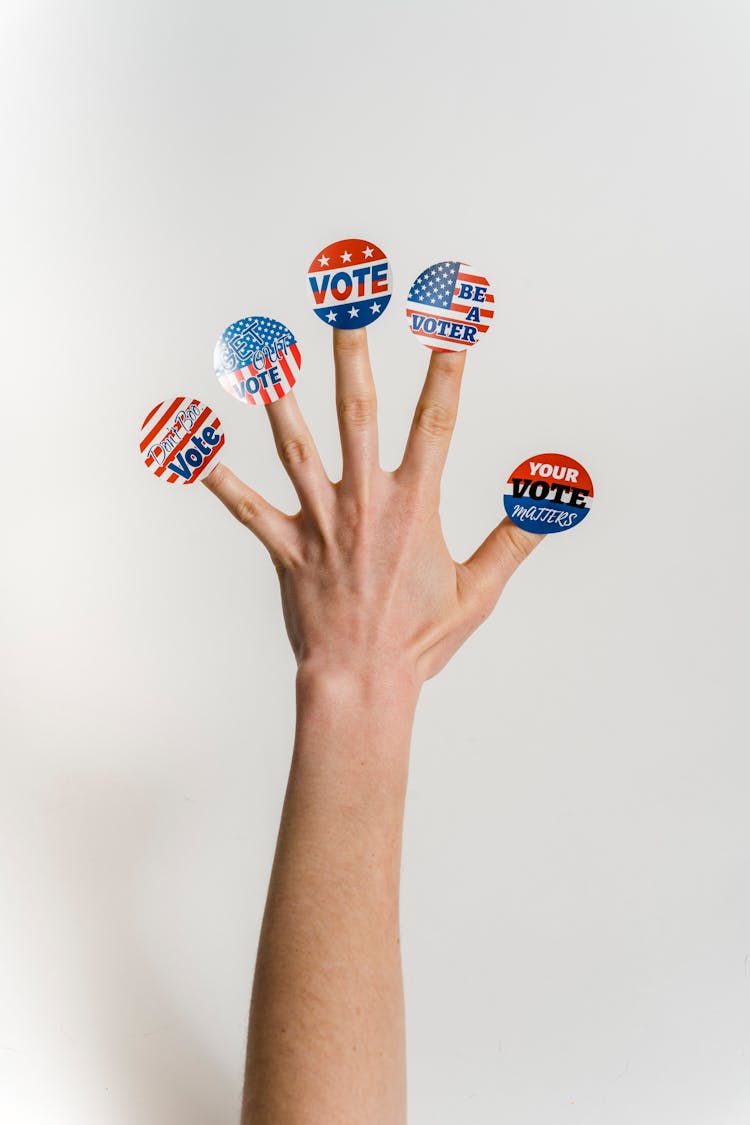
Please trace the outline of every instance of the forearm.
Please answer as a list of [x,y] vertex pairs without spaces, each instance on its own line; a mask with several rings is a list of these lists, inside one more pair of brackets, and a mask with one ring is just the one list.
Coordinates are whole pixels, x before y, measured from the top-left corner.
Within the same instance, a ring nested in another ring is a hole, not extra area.
[[251,1006],[242,1125],[402,1125],[406,1115],[405,1039],[399,932],[399,887],[403,814],[408,772],[409,745],[418,689],[410,679],[392,674],[364,679],[349,674],[335,678],[301,673],[297,682],[297,726],[293,756],[259,944]]

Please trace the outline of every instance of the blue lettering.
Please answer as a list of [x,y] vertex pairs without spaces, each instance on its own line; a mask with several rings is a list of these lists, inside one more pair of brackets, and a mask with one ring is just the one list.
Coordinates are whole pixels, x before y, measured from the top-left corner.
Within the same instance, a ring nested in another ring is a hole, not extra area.
[[181,452],[175,461],[170,462],[167,467],[188,481],[192,474],[187,467],[184,456]]
[[210,448],[204,443],[199,435],[194,435],[190,440],[204,457],[210,454]]
[[215,446],[220,443],[221,438],[211,426],[206,426],[202,432],[202,439],[210,446]]
[[463,282],[459,287],[459,298],[463,300],[474,300],[478,302],[484,302],[487,290],[487,286],[476,286]]

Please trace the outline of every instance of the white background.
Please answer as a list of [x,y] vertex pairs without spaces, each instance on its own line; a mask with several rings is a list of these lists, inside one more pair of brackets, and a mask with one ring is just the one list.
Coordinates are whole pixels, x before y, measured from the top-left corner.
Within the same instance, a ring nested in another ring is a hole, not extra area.
[[494,280],[498,313],[491,333],[470,358],[442,497],[447,541],[463,559],[501,517],[501,484],[522,458],[551,449],[579,458],[595,478],[596,506],[580,530],[548,538],[509,586],[498,610],[423,694],[415,730],[404,842],[402,912],[412,1125],[739,1125],[750,1120],[750,771],[746,739],[748,334],[750,12],[743,0],[518,0],[495,3],[119,3],[5,3],[2,16],[3,504],[3,743],[0,788],[0,1118],[11,1125],[219,1125],[237,1122],[251,974],[292,743],[293,662],[281,624],[275,574],[261,546],[202,488],[166,487],[144,471],[137,453],[139,422],[155,403],[176,393],[196,394],[218,408],[228,435],[227,462],[279,506],[297,508],[262,411],[229,400],[211,374],[212,345],[223,326],[245,313],[276,315],[299,335],[305,362],[297,393],[334,480],[339,470],[328,333],[309,310],[304,270],[317,249],[347,233],[373,239],[391,254],[397,288],[389,312],[369,333],[380,400],[383,465],[397,466],[428,356],[408,334],[402,305],[413,277],[433,260],[461,256]]

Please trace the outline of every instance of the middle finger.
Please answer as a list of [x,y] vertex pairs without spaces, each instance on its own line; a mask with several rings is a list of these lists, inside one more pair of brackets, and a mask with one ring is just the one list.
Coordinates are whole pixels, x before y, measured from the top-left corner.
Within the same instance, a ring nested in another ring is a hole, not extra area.
[[356,489],[362,489],[371,473],[379,465],[376,392],[369,359],[366,329],[343,330],[333,329],[333,341],[336,387],[336,404],[342,450],[342,481],[351,482]]

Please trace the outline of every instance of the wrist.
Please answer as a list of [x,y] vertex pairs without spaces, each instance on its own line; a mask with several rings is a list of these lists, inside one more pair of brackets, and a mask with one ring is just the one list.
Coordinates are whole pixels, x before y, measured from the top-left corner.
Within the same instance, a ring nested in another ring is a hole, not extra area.
[[297,665],[296,686],[298,704],[317,699],[323,706],[328,700],[340,709],[355,710],[366,709],[388,714],[411,713],[415,710],[421,686],[414,669],[408,663],[384,665],[371,664],[364,668],[330,663],[308,659]]
[[296,757],[312,755],[319,762],[338,763],[337,769],[345,762],[377,767],[387,764],[389,769],[408,762],[411,734],[419,691],[419,685],[414,674],[406,670],[368,668],[364,671],[305,662],[298,669],[296,682],[297,712]]

